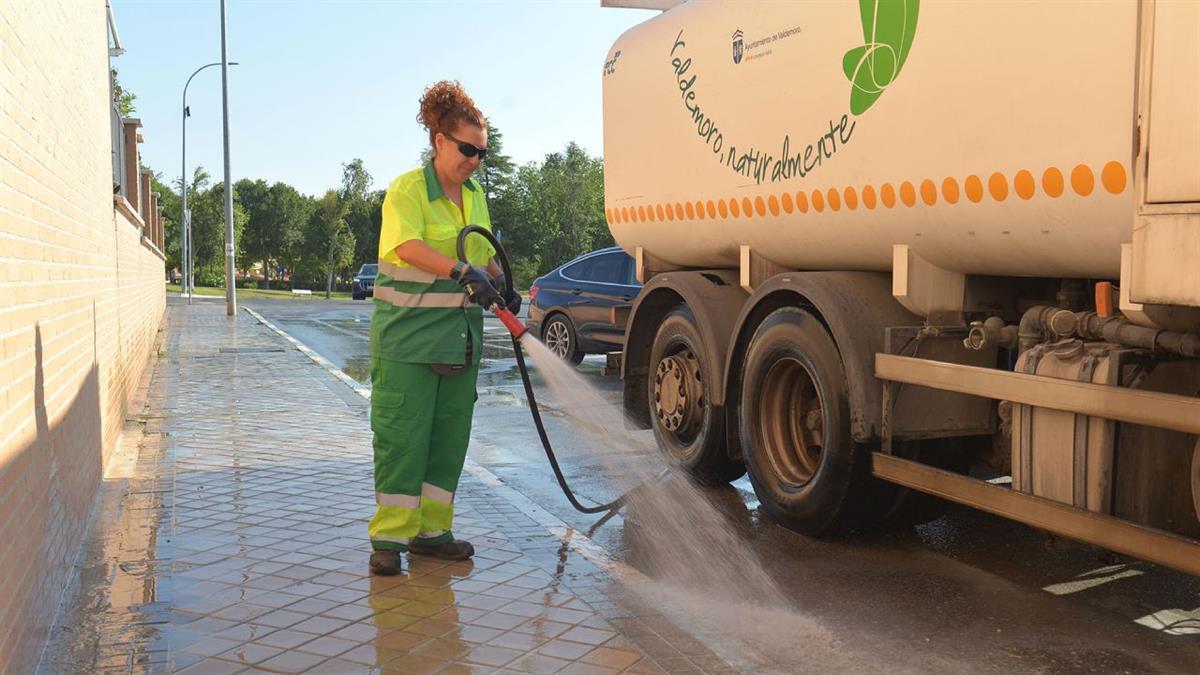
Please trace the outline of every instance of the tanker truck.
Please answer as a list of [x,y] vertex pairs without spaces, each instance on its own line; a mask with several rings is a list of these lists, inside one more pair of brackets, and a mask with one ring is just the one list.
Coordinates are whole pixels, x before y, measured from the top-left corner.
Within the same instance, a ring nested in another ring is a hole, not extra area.
[[765,512],[787,527],[817,537],[935,518],[948,501],[965,504],[1076,540],[1200,575],[1200,46],[1200,3],[1184,0],[1018,2],[887,0],[737,3],[604,0],[616,6],[657,6],[665,11],[623,33],[606,56],[602,73],[606,218],[615,241],[634,257],[643,289],[630,306],[613,310],[627,326],[622,369],[625,410],[637,425],[652,429],[666,457],[705,483],[725,483],[747,474]]

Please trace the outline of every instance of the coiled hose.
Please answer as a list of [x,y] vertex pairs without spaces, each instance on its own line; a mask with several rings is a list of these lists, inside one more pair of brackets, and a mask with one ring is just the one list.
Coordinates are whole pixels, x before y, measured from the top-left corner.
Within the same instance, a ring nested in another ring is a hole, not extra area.
[[[595,514],[615,511],[623,506],[629,494],[625,493],[614,500],[603,504],[588,506],[580,502],[570,487],[562,471],[551,444],[544,426],[534,392],[518,334],[510,329],[511,337],[517,365],[522,379],[530,410],[541,443],[559,486],[569,502],[577,511],[587,514]],[[461,230],[457,238],[456,247],[458,259],[463,262],[469,264],[465,251],[465,239],[471,234],[476,234],[485,238],[494,248],[505,279],[505,288],[498,289],[502,297],[507,295],[512,286],[513,276],[506,251],[491,231],[479,225],[468,225]],[[508,314],[508,309],[501,307],[488,308],[499,316],[503,312]]]

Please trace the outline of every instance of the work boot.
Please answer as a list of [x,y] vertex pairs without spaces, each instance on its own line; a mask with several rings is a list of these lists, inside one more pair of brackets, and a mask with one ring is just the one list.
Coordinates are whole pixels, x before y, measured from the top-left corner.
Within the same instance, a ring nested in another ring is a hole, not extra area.
[[401,552],[393,550],[374,550],[370,556],[369,565],[370,570],[373,575],[384,576],[392,576],[398,574],[402,571],[402,556]]
[[472,557],[474,553],[473,545],[469,542],[456,539],[437,544],[422,544],[418,538],[410,541],[409,550],[411,554],[426,555],[452,561],[466,560]]

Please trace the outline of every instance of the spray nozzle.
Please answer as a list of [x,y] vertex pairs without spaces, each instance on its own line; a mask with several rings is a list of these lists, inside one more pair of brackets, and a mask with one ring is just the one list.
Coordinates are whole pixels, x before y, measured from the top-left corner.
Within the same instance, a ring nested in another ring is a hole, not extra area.
[[519,339],[528,331],[528,327],[523,324],[514,314],[505,307],[497,305],[493,308],[493,312],[514,338]]

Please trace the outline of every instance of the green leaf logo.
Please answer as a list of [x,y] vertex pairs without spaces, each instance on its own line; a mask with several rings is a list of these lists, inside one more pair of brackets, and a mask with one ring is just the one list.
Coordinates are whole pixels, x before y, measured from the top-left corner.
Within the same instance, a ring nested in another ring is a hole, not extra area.
[[859,0],[865,44],[848,51],[843,58],[843,71],[852,84],[850,103],[851,112],[855,115],[863,113],[881,96],[883,92],[898,76],[905,62],[912,44],[917,23],[920,0]]

